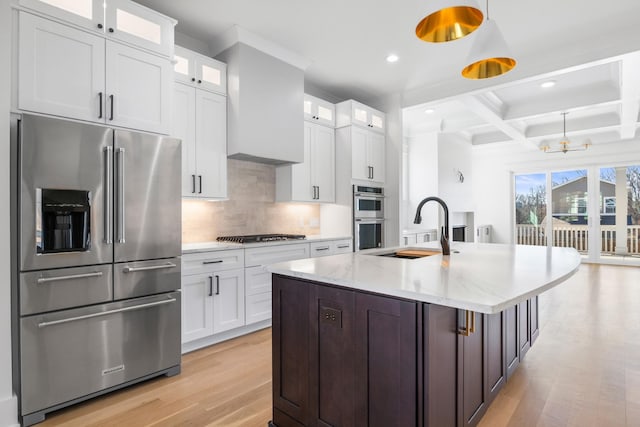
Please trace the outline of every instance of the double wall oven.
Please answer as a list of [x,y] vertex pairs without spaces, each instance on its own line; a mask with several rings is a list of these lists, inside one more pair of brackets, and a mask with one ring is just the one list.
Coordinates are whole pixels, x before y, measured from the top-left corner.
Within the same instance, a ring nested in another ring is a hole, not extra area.
[[12,119],[13,231],[12,283],[14,388],[19,400],[22,425],[29,425],[42,421],[48,412],[125,385],[160,374],[170,375],[180,372],[180,273],[181,235],[180,140],[45,117],[23,114]]
[[354,246],[355,251],[364,249],[379,248],[384,246],[384,191],[382,187],[373,187],[367,186],[353,185],[353,224]]

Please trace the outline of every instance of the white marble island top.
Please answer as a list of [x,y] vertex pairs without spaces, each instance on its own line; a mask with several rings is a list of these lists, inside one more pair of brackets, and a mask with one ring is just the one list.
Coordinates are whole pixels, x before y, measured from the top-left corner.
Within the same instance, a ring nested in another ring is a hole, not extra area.
[[[339,255],[298,260],[269,265],[268,269],[274,273],[397,297],[485,313],[497,313],[543,292],[559,284],[574,274],[580,266],[581,258],[578,252],[572,248],[452,242],[450,256],[436,255],[414,259],[391,258],[371,255],[377,253],[387,253],[399,248],[386,248]],[[436,241],[410,246],[417,248],[440,248]]]

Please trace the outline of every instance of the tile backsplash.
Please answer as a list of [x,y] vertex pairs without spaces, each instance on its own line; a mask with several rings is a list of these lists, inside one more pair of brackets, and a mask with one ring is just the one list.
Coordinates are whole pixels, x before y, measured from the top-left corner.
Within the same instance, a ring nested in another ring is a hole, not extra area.
[[182,206],[182,243],[192,243],[214,241],[218,236],[272,233],[301,234],[311,235],[320,233],[320,205],[295,203],[275,203],[275,166],[252,162],[228,159],[228,200],[220,201],[207,201],[183,199]]

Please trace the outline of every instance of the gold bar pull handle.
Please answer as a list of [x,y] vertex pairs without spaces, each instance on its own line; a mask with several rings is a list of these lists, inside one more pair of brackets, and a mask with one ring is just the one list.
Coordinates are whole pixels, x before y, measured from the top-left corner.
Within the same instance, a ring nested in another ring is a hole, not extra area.
[[468,310],[465,310],[465,323],[464,327],[459,328],[458,333],[461,335],[466,336],[470,336],[470,335],[475,329],[475,317],[473,312]]

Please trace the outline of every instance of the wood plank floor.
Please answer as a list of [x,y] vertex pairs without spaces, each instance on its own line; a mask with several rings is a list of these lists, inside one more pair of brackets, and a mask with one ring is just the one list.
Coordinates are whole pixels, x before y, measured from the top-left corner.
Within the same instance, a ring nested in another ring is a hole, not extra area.
[[[515,374],[501,391],[480,423],[480,427],[541,427],[572,426],[589,427],[640,426],[640,268],[587,265],[583,265],[577,274],[568,281],[542,295],[540,301],[541,335]],[[40,426],[254,426],[265,427],[271,413],[271,333],[269,329],[188,354],[183,357],[182,373],[177,377],[156,379],[52,414]]]

